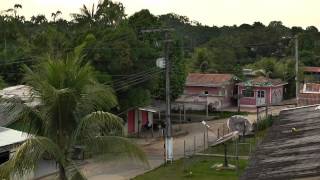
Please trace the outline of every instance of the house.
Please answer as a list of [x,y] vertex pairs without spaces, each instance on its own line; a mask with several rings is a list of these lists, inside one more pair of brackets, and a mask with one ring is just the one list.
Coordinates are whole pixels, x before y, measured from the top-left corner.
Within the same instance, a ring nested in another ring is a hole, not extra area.
[[157,113],[160,120],[160,111],[159,109],[154,107],[149,106],[147,107],[133,108],[127,112],[127,122],[126,126],[128,136],[129,135],[136,135],[140,136],[140,133],[147,130],[150,130],[153,137],[153,126],[155,123],[154,117],[155,113]]
[[305,105],[309,105],[320,104],[320,84],[316,83],[305,83],[302,85],[302,89],[300,89],[298,101],[298,104],[303,106]]
[[284,87],[287,83],[279,79],[272,79],[261,76],[260,76],[247,81],[243,82],[237,84],[238,88],[238,92],[240,93],[239,103],[241,107],[254,107],[263,105],[268,104],[272,105],[273,104],[279,104],[283,99]]
[[[31,87],[30,86],[22,85],[16,85],[18,86],[13,86],[5,88],[1,90],[0,91],[0,97],[5,100],[14,100],[12,99],[17,100],[25,105],[29,107],[34,108],[40,105],[40,98],[35,95]],[[1,103],[0,105],[0,126],[7,126],[13,123],[13,119],[7,118],[5,114],[7,114],[2,110],[5,108],[1,108],[1,106],[6,106],[6,103]]]
[[183,95],[180,96],[176,101],[177,104],[183,104],[186,109],[191,110],[199,110],[212,109],[217,110],[231,105],[231,97],[233,96],[234,86],[234,76],[231,74],[210,74],[194,73],[190,73],[187,77]]
[[313,180],[320,179],[320,153],[319,149],[320,145],[320,137],[319,133],[320,129],[320,109],[316,106],[307,106],[303,107],[293,108],[280,111],[279,120],[274,122],[273,126],[268,130],[264,138],[250,157],[248,166],[243,174],[241,175],[240,180],[251,180],[298,179],[315,179]]
[[304,82],[307,83],[311,83],[320,82],[320,67],[304,67],[303,71],[304,73]]
[[301,105],[308,105],[319,104],[320,102],[320,67],[304,67],[304,77],[303,82],[300,86],[300,90],[298,100],[298,104]]

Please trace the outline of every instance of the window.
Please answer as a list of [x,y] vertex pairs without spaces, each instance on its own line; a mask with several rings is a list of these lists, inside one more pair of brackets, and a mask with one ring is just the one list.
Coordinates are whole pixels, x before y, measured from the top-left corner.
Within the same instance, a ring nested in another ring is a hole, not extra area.
[[265,96],[265,91],[262,91],[260,90],[256,92],[258,93],[257,96],[259,98],[264,98]]
[[254,91],[252,90],[242,90],[242,95],[245,97],[254,97]]
[[208,91],[204,91],[204,94],[207,95],[209,94]]

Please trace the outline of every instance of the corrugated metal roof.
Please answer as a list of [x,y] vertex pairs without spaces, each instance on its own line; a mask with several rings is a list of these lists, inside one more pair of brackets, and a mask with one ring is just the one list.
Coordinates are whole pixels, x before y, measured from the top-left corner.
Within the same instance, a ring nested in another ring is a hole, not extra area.
[[268,131],[266,136],[250,158],[250,162],[245,172],[240,179],[243,180],[251,180],[288,179],[303,178],[320,177],[320,133],[320,110],[316,110],[316,106],[310,106],[301,108],[289,109],[280,113],[280,117]]
[[191,86],[215,86],[213,85],[219,86],[225,83],[227,83],[233,79],[234,75],[230,74],[212,74],[194,73],[190,73],[188,76],[186,81],[186,85]]
[[27,139],[28,139],[28,135],[29,134],[25,133],[11,129],[2,127],[0,127],[0,148],[21,143]]

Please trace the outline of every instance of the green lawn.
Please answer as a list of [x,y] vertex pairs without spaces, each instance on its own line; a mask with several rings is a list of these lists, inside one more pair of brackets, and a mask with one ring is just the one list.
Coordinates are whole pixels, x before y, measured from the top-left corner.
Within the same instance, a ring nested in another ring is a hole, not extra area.
[[[200,179],[203,180],[237,180],[244,171],[249,160],[239,159],[239,170],[218,170],[211,168],[214,164],[219,163],[223,163],[224,157],[200,156],[194,156],[190,158],[186,158],[173,162],[173,164],[162,166],[156,169],[145,174],[138,176],[134,180],[179,180],[185,179],[196,180]],[[249,142],[251,145],[251,151],[254,151],[257,143],[264,137],[266,130],[257,133],[256,137],[252,136],[245,139],[240,139],[238,146],[238,156],[250,156],[250,147]],[[215,147],[211,147],[204,152],[204,154],[217,154],[224,155],[224,149],[223,144]],[[235,155],[235,147],[233,142],[229,142],[227,145],[227,149],[228,155]],[[238,164],[235,158],[229,157],[228,160],[230,164],[234,165]],[[247,144],[240,144],[245,143]]]
[[[184,180],[182,179],[199,180],[234,180],[238,179],[239,175],[243,172],[247,164],[247,160],[239,160],[239,171],[233,170],[218,170],[211,168],[214,164],[219,163],[223,163],[223,158],[217,157],[205,157],[195,156],[191,158],[187,158],[176,161],[171,164],[165,165],[143,175],[137,177],[133,180]],[[229,163],[235,165],[236,161],[232,158],[229,158]]]

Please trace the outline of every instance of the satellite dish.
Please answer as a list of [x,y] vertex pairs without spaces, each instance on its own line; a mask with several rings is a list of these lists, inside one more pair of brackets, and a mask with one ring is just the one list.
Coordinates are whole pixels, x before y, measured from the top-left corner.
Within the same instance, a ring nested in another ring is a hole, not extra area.
[[158,58],[156,61],[156,66],[162,69],[166,68],[165,67],[165,58],[161,57],[162,58]]
[[239,135],[248,135],[252,133],[253,127],[251,122],[243,116],[236,115],[229,118],[227,122],[227,125],[231,132],[232,131],[238,131],[239,133]]

